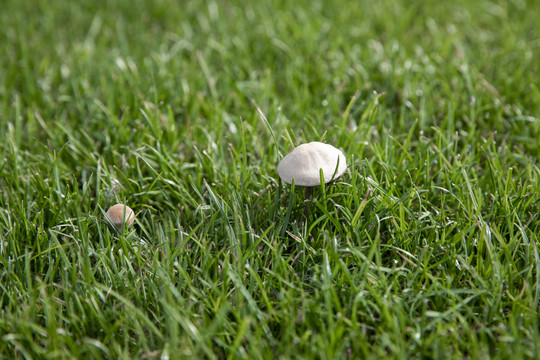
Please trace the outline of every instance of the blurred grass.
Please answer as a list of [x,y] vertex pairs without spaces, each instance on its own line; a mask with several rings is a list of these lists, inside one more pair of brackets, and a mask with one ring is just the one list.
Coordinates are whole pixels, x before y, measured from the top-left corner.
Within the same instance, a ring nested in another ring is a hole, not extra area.
[[[10,357],[41,358],[349,358],[540,358],[538,312],[540,285],[538,246],[540,192],[539,149],[539,5],[536,1],[372,2],[362,1],[230,2],[204,1],[6,1],[0,14],[0,160],[0,309],[0,353]],[[280,158],[300,142],[326,141],[344,150],[350,166],[347,174],[334,185],[315,190],[313,202],[305,204],[300,188],[293,192],[279,181],[275,169]],[[116,202],[125,202],[137,213],[137,225],[118,234],[103,221],[103,211]],[[302,221],[303,207],[312,208],[308,220]]]

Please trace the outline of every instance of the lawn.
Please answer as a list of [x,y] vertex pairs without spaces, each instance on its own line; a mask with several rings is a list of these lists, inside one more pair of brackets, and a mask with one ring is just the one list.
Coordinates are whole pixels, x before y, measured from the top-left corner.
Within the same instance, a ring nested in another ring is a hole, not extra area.
[[[215,1],[129,0],[2,0],[0,22],[0,358],[55,359],[77,358],[206,359],[382,359],[505,359],[540,359],[540,168],[540,2],[533,0],[380,1],[318,0]],[[284,184],[276,173],[278,161],[296,146],[312,140],[328,143],[344,151],[349,168],[335,183],[314,188],[312,197],[305,200],[305,189]],[[127,203],[137,215],[134,225],[117,230],[105,221],[105,211],[115,203]]]

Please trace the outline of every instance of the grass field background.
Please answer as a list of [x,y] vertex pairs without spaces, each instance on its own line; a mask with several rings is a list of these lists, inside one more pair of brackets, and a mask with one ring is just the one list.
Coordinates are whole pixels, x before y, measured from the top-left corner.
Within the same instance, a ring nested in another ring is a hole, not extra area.
[[[177,1],[3,0],[0,12],[0,352],[3,358],[268,358],[472,358],[540,358],[539,295],[540,159],[540,1],[410,1]],[[350,169],[337,183],[315,189],[313,199],[305,201],[302,188],[292,190],[275,174],[278,161],[295,146],[307,141],[325,141],[343,150]],[[104,210],[119,201],[128,204],[137,214],[136,225],[118,232],[104,222]]]

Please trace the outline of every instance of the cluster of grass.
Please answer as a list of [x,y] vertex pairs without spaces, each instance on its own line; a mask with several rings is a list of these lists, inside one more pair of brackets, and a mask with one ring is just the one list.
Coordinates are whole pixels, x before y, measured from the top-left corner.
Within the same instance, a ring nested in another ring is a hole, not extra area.
[[[200,1],[144,0],[86,1],[4,0],[0,14],[0,192],[0,354],[9,358],[377,358],[540,358],[539,294],[540,172],[540,68],[540,4],[535,0],[381,1]],[[280,181],[275,171],[279,159],[296,145],[309,141],[327,141],[345,152],[350,169],[337,183],[314,190],[314,199],[305,203],[301,189],[292,190]],[[137,214],[136,225],[118,232],[107,225],[102,213],[117,201],[127,203]],[[303,219],[304,206],[310,206],[309,219]]]

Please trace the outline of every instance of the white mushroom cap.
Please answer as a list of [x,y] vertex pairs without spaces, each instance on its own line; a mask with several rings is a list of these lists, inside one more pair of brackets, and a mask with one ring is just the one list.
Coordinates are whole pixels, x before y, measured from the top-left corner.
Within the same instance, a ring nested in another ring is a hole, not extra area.
[[322,169],[325,184],[338,178],[347,170],[346,159],[342,151],[330,145],[319,142],[312,142],[305,144],[299,145],[281,160],[277,167],[277,171],[282,180],[290,185],[294,179],[295,185],[304,186],[316,186],[320,185],[320,170]]
[[129,207],[123,204],[115,204],[109,208],[106,214],[107,218],[106,220],[110,223],[115,226],[119,229],[122,227],[122,223],[125,223],[126,226],[130,226],[134,222],[135,216],[133,210]]

